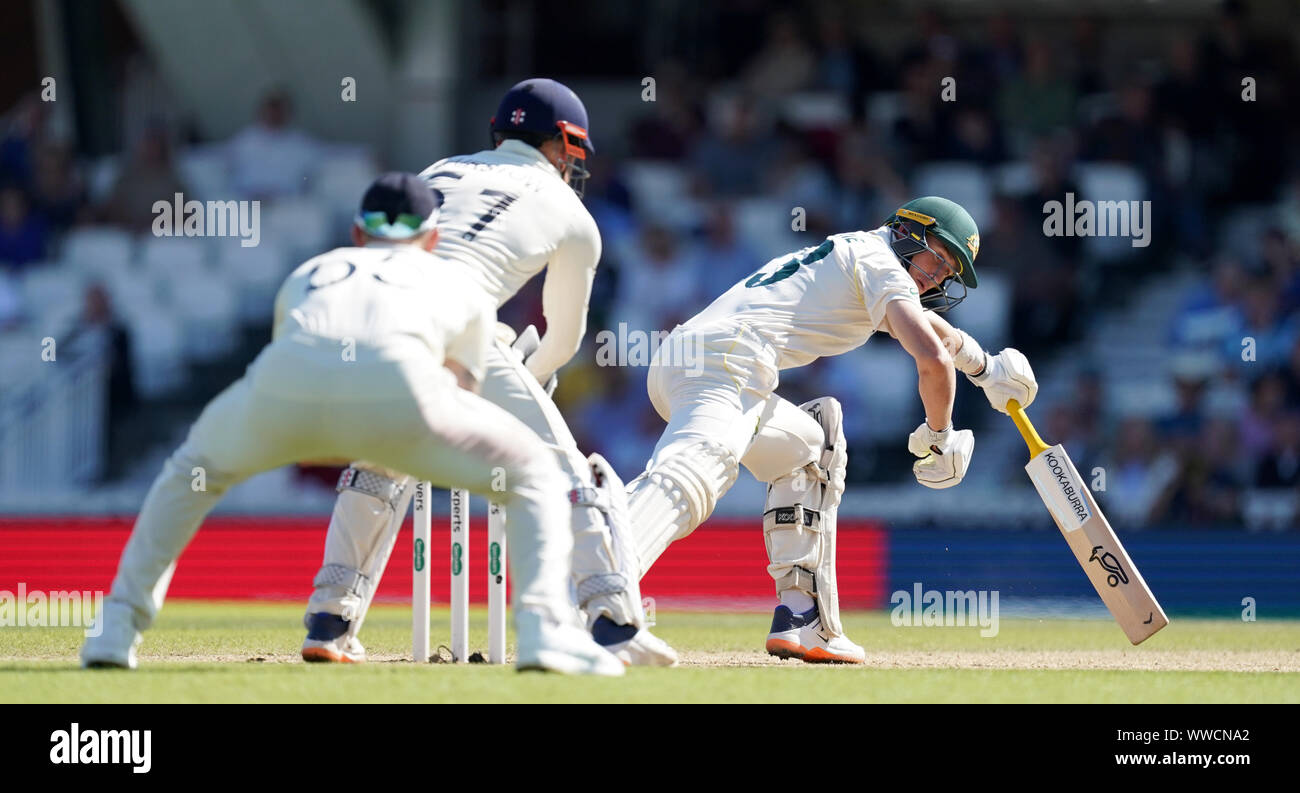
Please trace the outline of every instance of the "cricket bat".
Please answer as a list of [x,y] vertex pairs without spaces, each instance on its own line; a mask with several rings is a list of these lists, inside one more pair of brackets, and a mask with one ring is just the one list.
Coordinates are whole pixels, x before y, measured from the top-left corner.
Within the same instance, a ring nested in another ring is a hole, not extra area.
[[1048,446],[1040,437],[1017,400],[1009,400],[1007,409],[1029,448],[1031,459],[1025,467],[1030,479],[1081,566],[1108,609],[1132,643],[1137,645],[1167,625],[1169,620],[1124,548],[1062,446]]

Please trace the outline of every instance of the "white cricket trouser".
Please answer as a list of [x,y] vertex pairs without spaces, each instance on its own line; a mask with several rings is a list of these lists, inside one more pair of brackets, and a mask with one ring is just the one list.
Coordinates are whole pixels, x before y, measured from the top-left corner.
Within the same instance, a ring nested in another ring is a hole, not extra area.
[[[659,348],[648,370],[647,387],[652,404],[667,425],[646,468],[650,472],[665,460],[705,441],[720,443],[760,481],[771,482],[819,459],[824,438],[820,425],[797,406],[773,393],[779,381],[776,351],[752,330],[735,323],[713,323],[697,328],[679,325]],[[675,537],[648,530],[633,516],[643,575],[673,540],[687,536],[707,517],[707,513],[681,527]],[[730,486],[715,482],[712,503],[726,493]],[[640,480],[631,487],[654,487],[648,480]]]
[[[152,485],[124,551],[109,599],[132,607],[137,629],[148,628],[162,603],[177,558],[226,489],[256,473],[296,461],[366,459],[449,488],[463,488],[503,503],[508,510],[508,550],[514,585],[514,610],[539,612],[550,621],[572,621],[568,590],[572,536],[564,527],[569,511],[562,475],[536,435],[506,411],[456,386],[454,377],[418,341],[401,339],[379,348],[357,345],[355,360],[344,361],[337,341],[300,336],[276,341],[263,351],[244,376],[210,402]],[[505,493],[492,489],[504,470]]]

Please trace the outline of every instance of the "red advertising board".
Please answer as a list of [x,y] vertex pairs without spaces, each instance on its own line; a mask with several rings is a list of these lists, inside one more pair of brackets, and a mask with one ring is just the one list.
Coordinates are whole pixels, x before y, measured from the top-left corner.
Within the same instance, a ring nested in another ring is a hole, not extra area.
[[[327,517],[213,517],[206,522],[182,556],[168,597],[194,599],[282,599],[306,601],[323,552]],[[642,583],[643,596],[654,597],[658,608],[764,609],[775,603],[759,521],[717,518],[668,549]],[[15,592],[20,581],[28,591],[107,590],[132,524],[131,518],[58,517],[0,518],[0,590]],[[885,599],[887,536],[874,522],[854,521],[839,526],[838,571],[841,600],[846,608],[879,607]],[[378,594],[380,601],[410,601],[411,568],[405,562],[411,546],[409,522],[404,526]],[[450,554],[435,552],[432,556],[433,596],[438,603],[447,601]],[[475,514],[470,543],[472,572],[485,563],[486,518]],[[486,574],[471,575],[471,600],[486,601]],[[445,518],[434,526],[434,547],[449,542]]]

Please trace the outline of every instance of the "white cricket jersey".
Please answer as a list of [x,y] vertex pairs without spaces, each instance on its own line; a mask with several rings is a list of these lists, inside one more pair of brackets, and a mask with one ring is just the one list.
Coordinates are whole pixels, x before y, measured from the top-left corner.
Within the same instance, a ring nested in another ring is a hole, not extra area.
[[428,167],[421,175],[441,197],[437,255],[467,264],[499,308],[543,268],[548,268],[542,303],[547,324],[540,348],[530,357],[528,368],[542,380],[569,360],[578,348],[584,333],[592,280],[602,247],[596,224],[582,202],[538,149],[516,140],[506,140],[496,149],[443,159]]
[[740,322],[758,334],[778,352],[778,369],[800,367],[819,357],[838,355],[862,345],[876,330],[888,330],[885,314],[887,304],[895,300],[908,300],[920,306],[917,287],[889,246],[889,229],[882,227],[872,231],[860,231],[830,236],[823,243],[771,260],[752,275],[739,282],[684,325],[693,328],[716,322]]
[[464,366],[476,379],[482,379],[487,349],[495,334],[495,304],[462,264],[444,259],[411,245],[374,243],[363,248],[341,247],[315,257],[298,267],[286,280],[276,296],[273,338],[277,340],[301,334],[333,341],[354,340],[357,344],[382,348],[391,343],[413,339],[425,344],[440,363],[450,358]]

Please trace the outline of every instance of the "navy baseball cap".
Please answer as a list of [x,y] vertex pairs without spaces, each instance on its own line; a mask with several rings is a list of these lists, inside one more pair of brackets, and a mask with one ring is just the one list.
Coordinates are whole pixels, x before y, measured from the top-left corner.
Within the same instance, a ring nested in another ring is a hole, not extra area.
[[356,226],[370,236],[388,239],[407,239],[434,228],[437,222],[441,200],[429,187],[426,182],[414,174],[405,172],[390,172],[381,176],[370,185],[363,196],[359,212],[354,221]]
[[563,131],[590,154],[596,153],[589,136],[587,111],[579,97],[564,84],[545,78],[532,78],[515,84],[504,96],[491,123],[492,132],[525,131],[538,133],[548,136],[556,135]]

